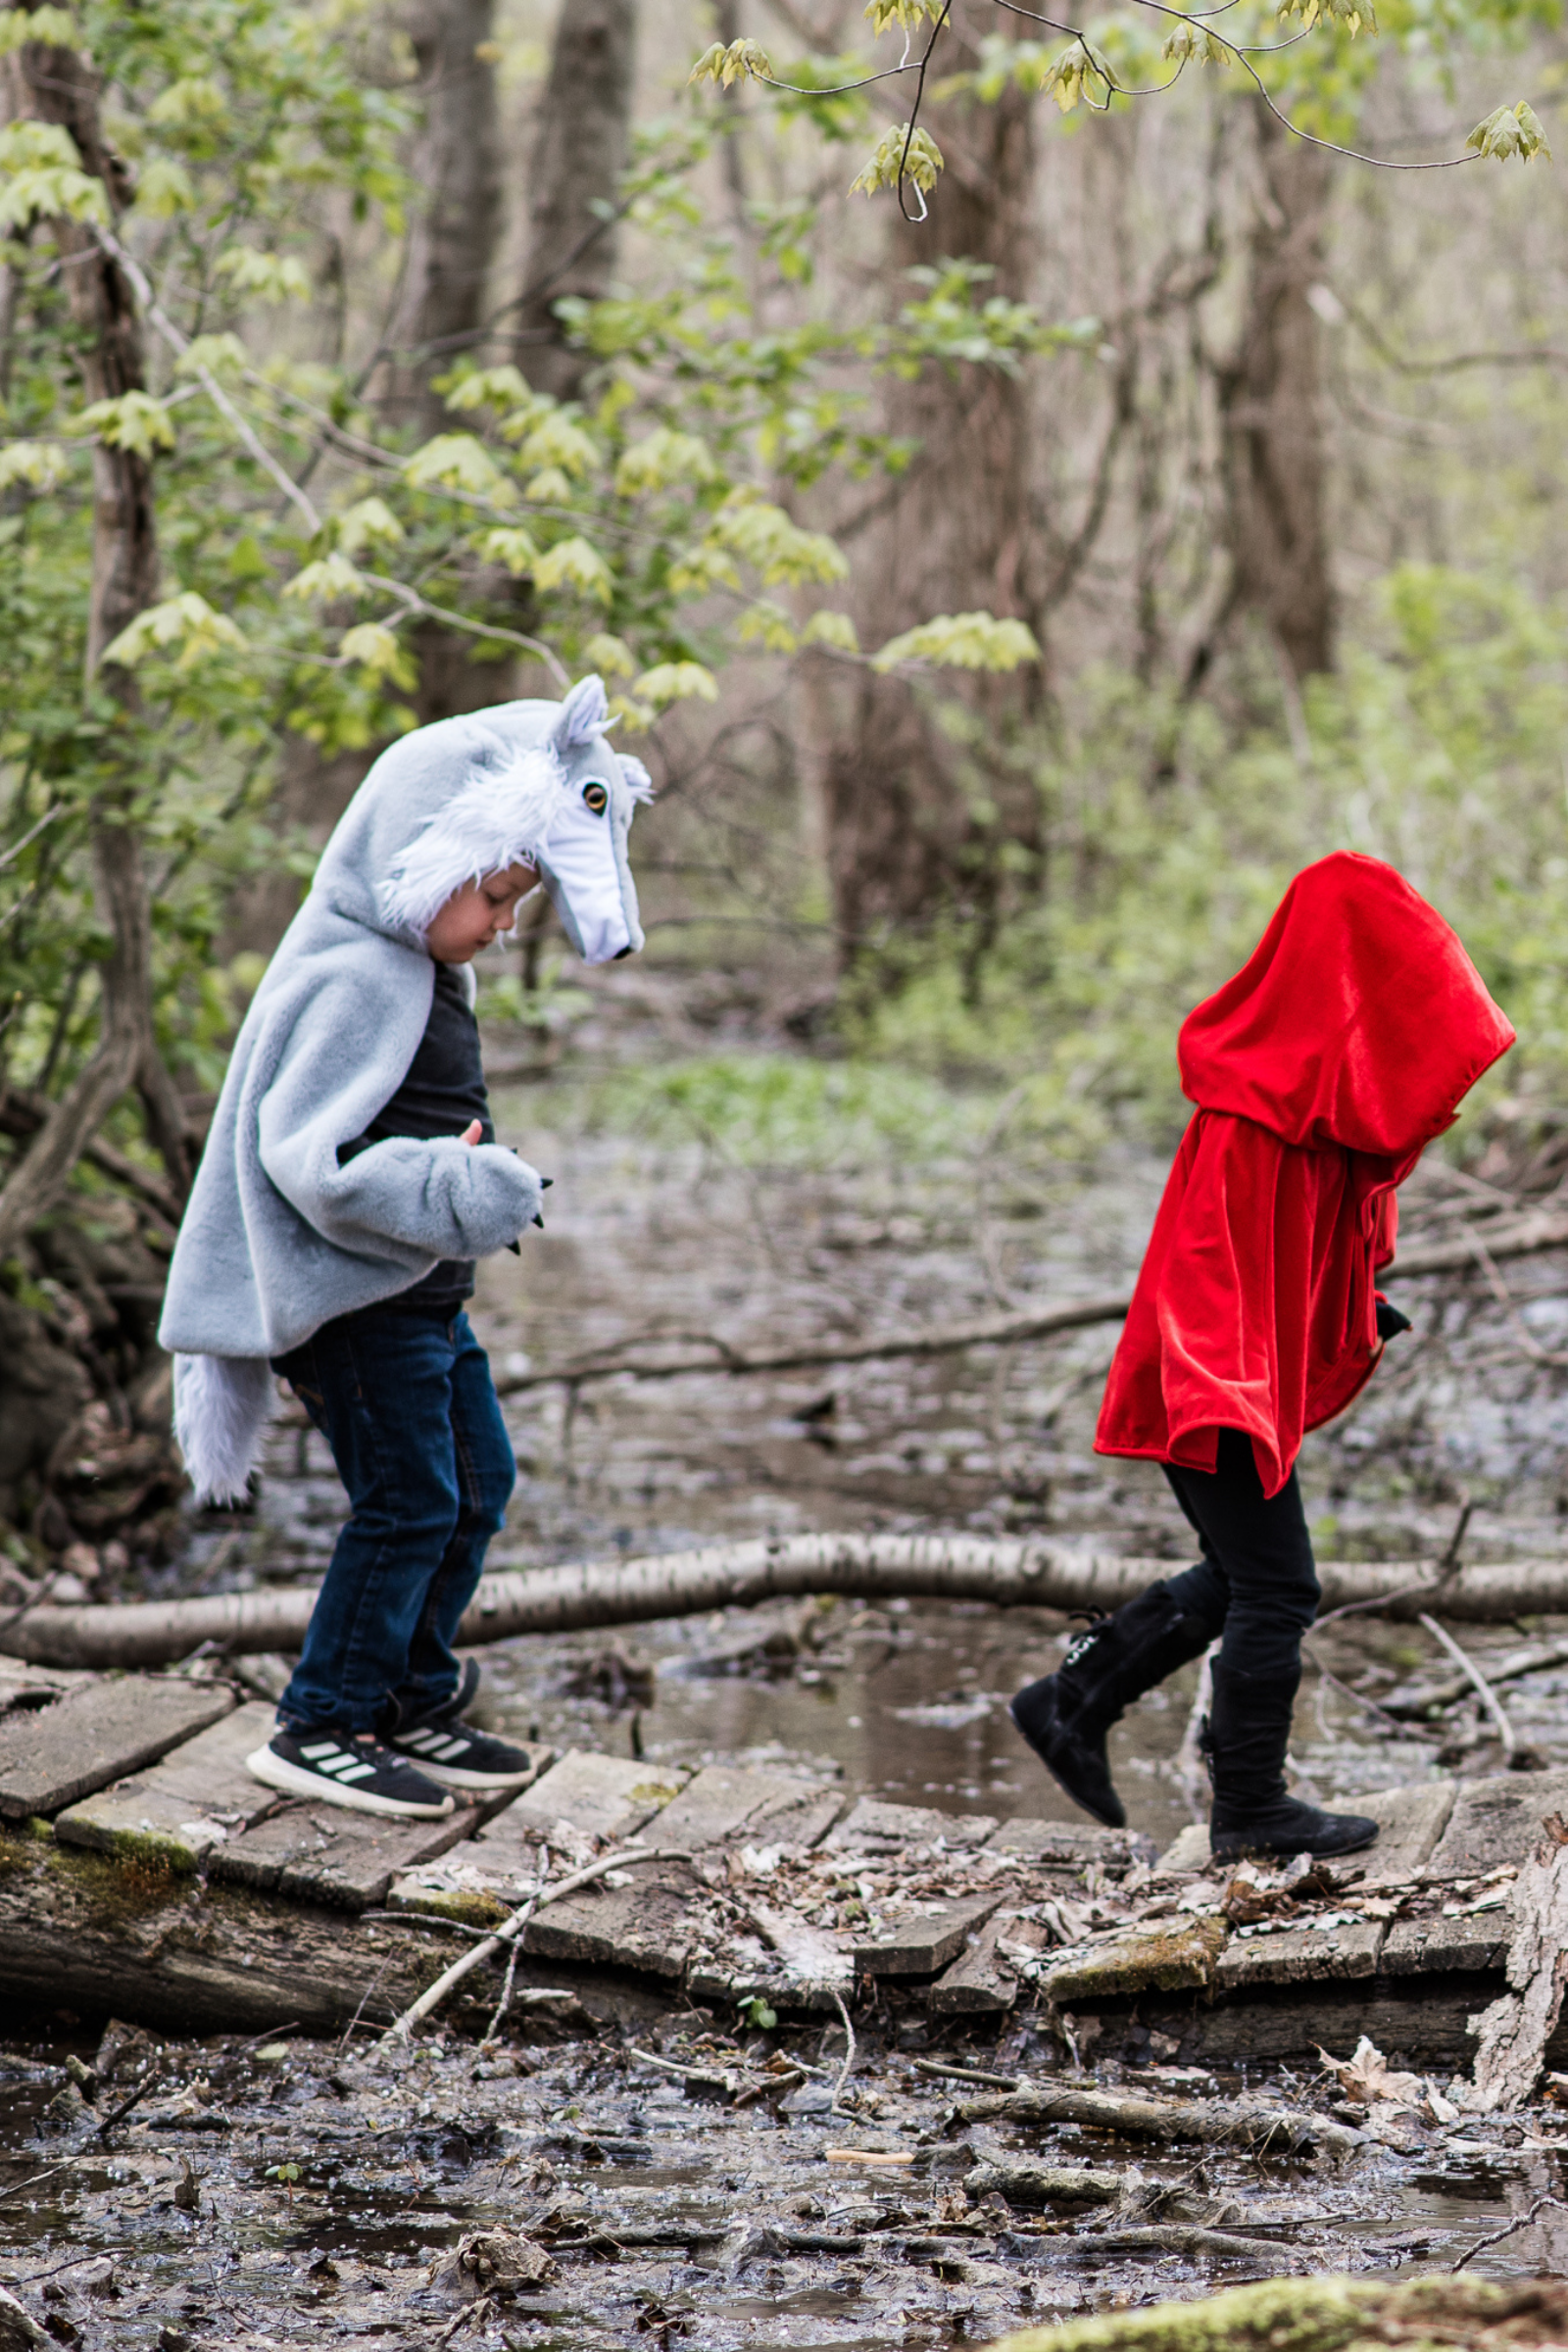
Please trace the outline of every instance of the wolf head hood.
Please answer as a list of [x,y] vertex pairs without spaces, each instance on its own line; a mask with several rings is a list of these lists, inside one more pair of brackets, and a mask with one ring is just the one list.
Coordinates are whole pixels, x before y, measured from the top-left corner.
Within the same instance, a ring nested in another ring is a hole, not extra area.
[[1357,855],[1335,854],[1297,875],[1247,966],[1188,1017],[1178,1043],[1183,1089],[1199,1106],[1175,1158],[1109,1376],[1096,1439],[1096,1450],[1214,1470],[1220,1428],[1247,1432],[1265,1495],[1281,1492],[1306,1432],[1342,1412],[1370,1375],[1378,1356],[1376,1271],[1394,1255],[1397,1186],[1425,1145],[1451,1123],[1464,1093],[1515,1039],[1452,929],[1392,866]]
[[380,757],[356,794],[321,857],[312,889],[346,917],[419,946],[430,921],[457,890],[518,862],[536,866],[576,954],[593,964],[640,951],[644,943],[627,850],[635,805],[652,797],[643,763],[611,750],[604,684],[594,675],[577,683],[563,702],[519,701],[416,731]]
[[436,968],[422,942],[432,916],[464,885],[518,861],[535,863],[577,952],[597,963],[643,946],[626,848],[634,807],[650,795],[646,770],[609,750],[603,686],[588,677],[561,703],[518,701],[416,730],[372,764],[321,856],[311,890],[273,956],[239,1031],[172,1262],[159,1339],[174,1355],[176,1432],[199,1495],[223,1499],[243,1494],[270,1403],[269,1360],[300,1345],[327,1320],[396,1296],[443,1259],[487,1256],[524,1233],[541,1205],[540,1178],[509,1150],[449,1140],[385,1139],[338,1165],[338,1147],[361,1136],[406,1076],[429,1016]]

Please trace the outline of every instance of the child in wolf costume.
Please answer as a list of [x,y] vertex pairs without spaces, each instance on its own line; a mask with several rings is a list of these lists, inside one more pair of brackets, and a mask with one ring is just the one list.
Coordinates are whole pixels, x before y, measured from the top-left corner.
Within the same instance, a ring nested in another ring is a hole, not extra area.
[[242,1496],[265,1425],[274,1373],[287,1380],[329,1444],[351,1503],[270,1741],[248,1761],[267,1785],[377,1814],[431,1816],[452,1810],[451,1788],[502,1788],[526,1772],[527,1755],[464,1724],[478,1670],[461,1674],[451,1645],[514,1483],[514,1463],[486,1362],[464,1311],[477,1258],[515,1243],[539,1215],[544,1179],[493,1138],[481,1068],[470,957],[514,922],[519,898],[541,880],[583,959],[598,964],[643,947],[626,843],[635,804],[650,795],[646,770],[610,750],[603,684],[590,676],[560,702],[517,701],[416,730],[376,760],[326,845],[308,896],[277,949],[239,1033],[172,1258],[160,1339],[174,1355],[175,1428],[199,1497]]
[[1184,1023],[1178,1045],[1183,1091],[1197,1105],[1168,1180],[1104,1396],[1096,1450],[1158,1461],[1198,1537],[1203,1559],[1095,1623],[1072,1643],[1060,1669],[1019,1692],[1010,1709],[1016,1726],[1075,1802],[1112,1827],[1126,1820],[1106,1763],[1105,1735],[1129,1702],[1222,1637],[1203,1740],[1213,1787],[1210,1844],[1217,1860],[1253,1852],[1339,1854],[1371,1844],[1378,1828],[1366,1817],[1325,1813],[1287,1794],[1284,1770],[1304,1632],[1321,1596],[1294,1467],[1304,1433],[1343,1412],[1370,1376],[1387,1338],[1409,1325],[1376,1291],[1376,1270],[1394,1257],[1397,1188],[1479,1077],[1515,1040],[1454,932],[1390,865],[1339,853],[1298,874],[1248,965]]

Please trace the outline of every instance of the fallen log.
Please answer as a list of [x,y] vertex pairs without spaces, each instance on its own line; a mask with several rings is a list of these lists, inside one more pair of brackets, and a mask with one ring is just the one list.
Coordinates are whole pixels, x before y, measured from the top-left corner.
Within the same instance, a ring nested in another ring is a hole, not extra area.
[[[824,1533],[782,1539],[754,1539],[683,1552],[501,1572],[485,1578],[458,1632],[463,1645],[685,1616],[780,1598],[831,1593],[872,1600],[923,1597],[1077,1611],[1115,1608],[1172,1570],[1170,1560],[1098,1555],[1032,1539]],[[0,1652],[51,1666],[143,1668],[178,1662],[206,1643],[229,1656],[300,1648],[315,1600],[314,1588],[287,1588],[166,1602],[28,1608],[0,1628]],[[1437,1562],[1320,1562],[1324,1611],[1351,1605],[1409,1620],[1429,1606],[1447,1618],[1475,1623],[1508,1622],[1522,1615],[1568,1612],[1568,1560],[1470,1564],[1445,1571]]]
[[[381,2030],[442,1973],[451,1954],[448,1938],[413,1926],[364,1922],[345,1913],[278,1902],[240,1887],[211,1886],[149,1862],[125,1862],[23,1834],[0,1837],[0,2003],[13,2015],[28,2004],[69,2005],[83,2016],[113,2015],[184,2034],[270,2030],[290,2019],[305,2034],[342,2034],[363,2003],[362,2024]],[[473,1987],[473,2008],[494,2000],[498,1974],[487,1968]]]
[[[702,1351],[663,1355],[653,1351],[672,1345],[653,1335],[617,1341],[542,1369],[505,1376],[496,1382],[498,1395],[511,1396],[557,1384],[577,1387],[620,1375],[651,1382],[704,1374],[757,1375],[900,1358],[927,1357],[988,1346],[1009,1346],[1126,1318],[1131,1294],[1120,1292],[907,1333],[884,1333],[863,1338],[801,1343],[788,1348],[748,1353],[714,1334],[699,1343]],[[1484,1263],[1568,1246],[1568,1216],[1540,1211],[1495,1223],[1481,1234],[1407,1249],[1381,1273],[1381,1281],[1410,1279],[1482,1267]]]

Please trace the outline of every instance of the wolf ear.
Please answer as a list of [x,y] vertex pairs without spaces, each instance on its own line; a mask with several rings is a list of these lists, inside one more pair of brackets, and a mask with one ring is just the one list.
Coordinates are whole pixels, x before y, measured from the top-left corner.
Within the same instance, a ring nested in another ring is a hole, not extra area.
[[606,689],[598,674],[589,674],[570,689],[564,701],[549,740],[562,756],[592,741],[605,731],[609,718]]

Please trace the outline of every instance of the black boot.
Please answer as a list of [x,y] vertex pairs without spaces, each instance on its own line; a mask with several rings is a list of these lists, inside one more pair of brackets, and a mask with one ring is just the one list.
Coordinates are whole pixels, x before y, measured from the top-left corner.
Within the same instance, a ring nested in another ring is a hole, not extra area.
[[1028,1686],[1012,1700],[1009,1711],[1016,1727],[1073,1801],[1107,1827],[1124,1827],[1126,1812],[1111,1783],[1104,1737],[1129,1702],[1204,1650],[1212,1634],[1185,1613],[1162,1582],[1109,1615],[1099,1620],[1073,1641],[1058,1671]]
[[1211,1856],[1218,1861],[1239,1860],[1250,1855],[1292,1855],[1302,1852],[1321,1857],[1351,1853],[1373,1843],[1380,1826],[1367,1816],[1330,1814],[1288,1795],[1283,1771],[1300,1669],[1268,1677],[1250,1675],[1216,1660],[1212,1672],[1213,1698],[1202,1740],[1213,1788],[1210,1834]]

